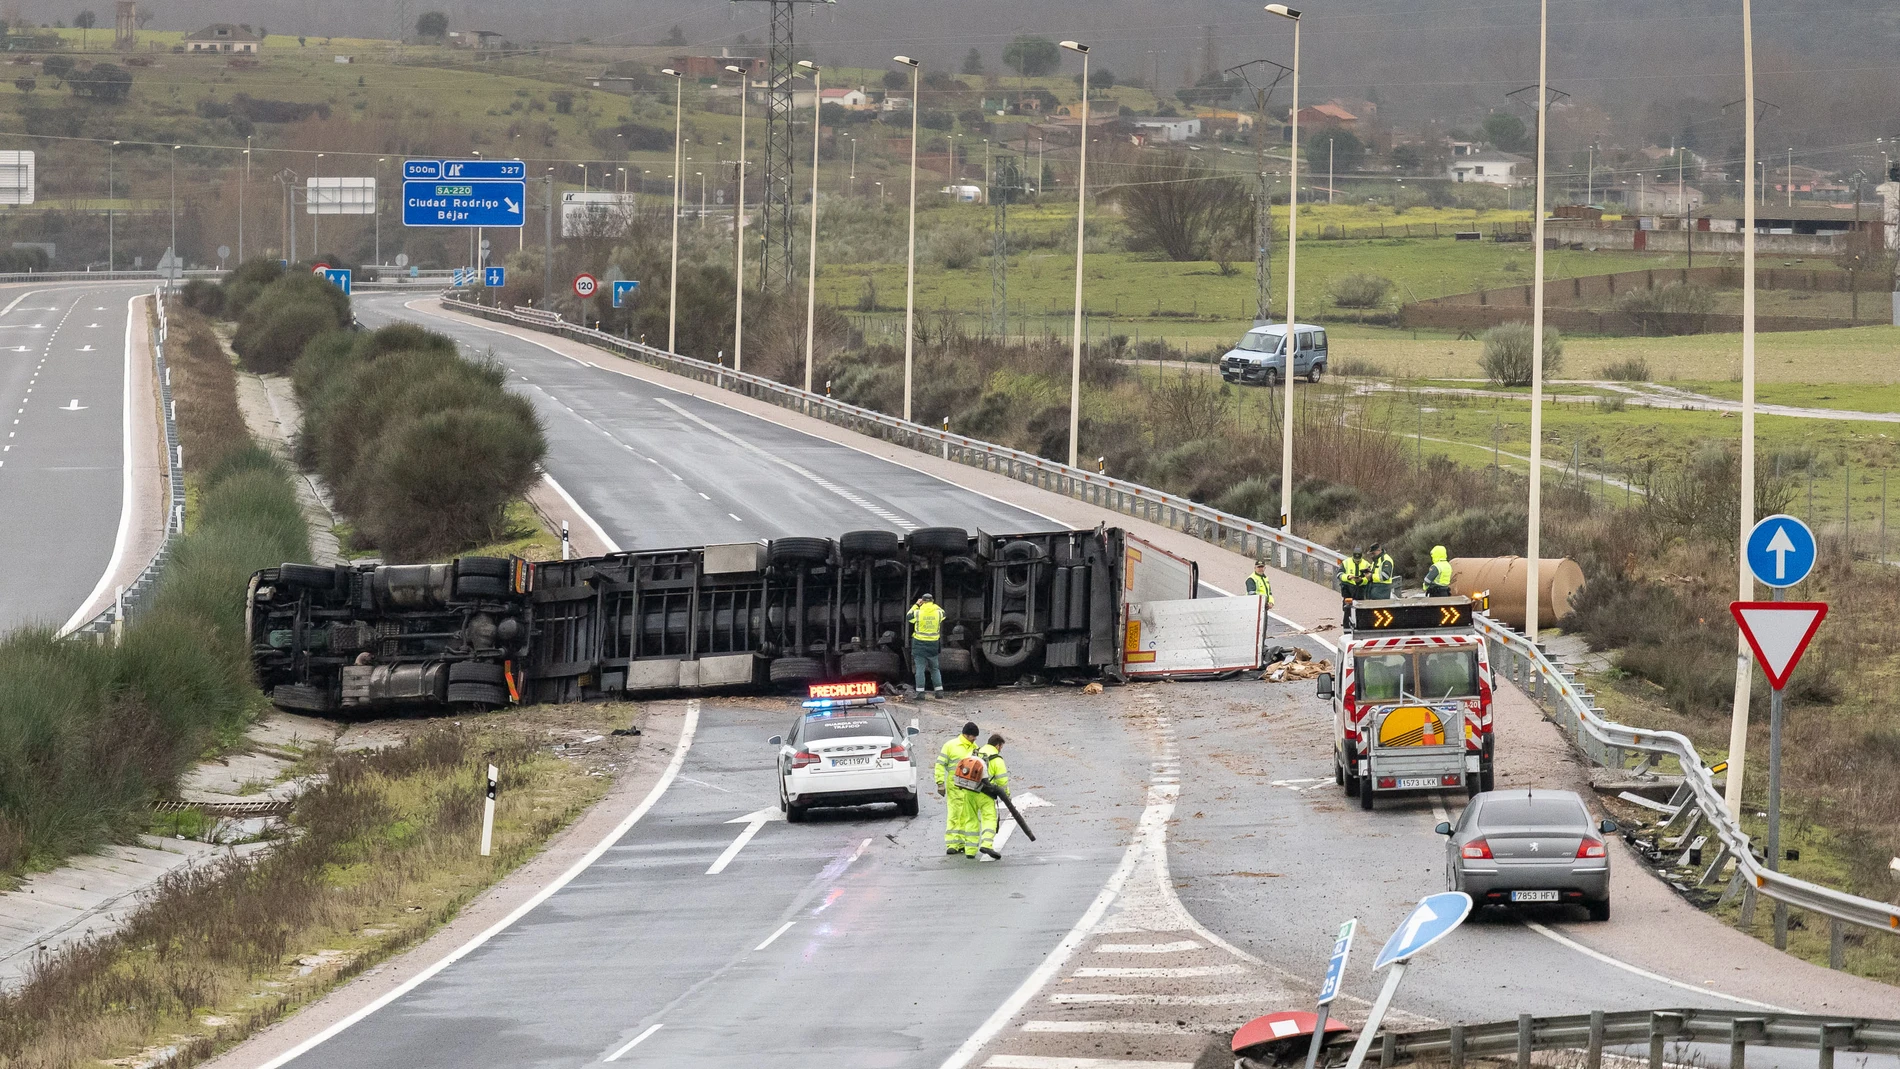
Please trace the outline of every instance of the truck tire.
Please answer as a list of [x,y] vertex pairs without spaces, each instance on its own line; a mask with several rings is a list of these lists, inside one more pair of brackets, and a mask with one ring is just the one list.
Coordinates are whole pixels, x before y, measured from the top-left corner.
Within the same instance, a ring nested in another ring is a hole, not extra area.
[[999,668],[1013,668],[1021,666],[1042,650],[1043,636],[1029,633],[1028,621],[1023,613],[1007,613],[997,622],[997,634],[984,640],[985,660]]
[[895,558],[901,552],[902,540],[896,533],[883,530],[860,530],[847,532],[840,537],[839,546],[843,556],[850,559],[865,558]]
[[446,699],[451,705],[472,705],[492,708],[507,704],[507,693],[502,687],[482,683],[467,682],[448,684]]
[[503,579],[482,575],[458,575],[455,579],[455,592],[458,597],[466,598],[485,597],[497,597],[507,593],[507,588]]
[[270,699],[274,706],[288,711],[309,712],[326,712],[336,709],[336,704],[328,688],[305,684],[285,684],[272,687]]
[[488,557],[462,557],[455,561],[455,573],[458,577],[483,576],[499,579],[508,579],[512,571],[512,562],[506,558]]
[[1348,740],[1343,749],[1343,764],[1339,769],[1345,795],[1350,798],[1358,797],[1361,790],[1361,782],[1356,772],[1357,758],[1356,747]]
[[829,538],[809,537],[786,537],[772,540],[768,550],[768,561],[772,564],[824,564],[831,558],[832,542]]
[[1001,586],[1005,597],[1021,597],[1029,592],[1034,572],[1031,564],[1042,557],[1041,549],[1035,543],[1020,539],[1007,542],[998,553],[998,558],[1012,566],[1003,570]]
[[940,650],[939,663],[942,672],[946,677],[953,676],[967,679],[976,675],[976,661],[970,650],[959,647],[944,647]]
[[506,686],[506,671],[503,665],[485,662],[470,662],[455,662],[449,666],[448,677],[449,684],[468,683],[482,684],[502,688]]
[[882,649],[845,652],[840,659],[840,674],[847,677],[869,677],[881,682],[899,679],[903,674],[903,665],[897,653]]
[[334,591],[338,572],[332,567],[287,562],[279,565],[279,584],[292,588],[323,592]]
[[768,679],[774,683],[802,683],[823,678],[826,674],[824,662],[817,658],[798,656],[781,656],[771,661],[768,668]]
[[948,554],[966,554],[969,549],[969,535],[964,529],[951,527],[925,527],[911,532],[908,538],[908,545],[912,552]]

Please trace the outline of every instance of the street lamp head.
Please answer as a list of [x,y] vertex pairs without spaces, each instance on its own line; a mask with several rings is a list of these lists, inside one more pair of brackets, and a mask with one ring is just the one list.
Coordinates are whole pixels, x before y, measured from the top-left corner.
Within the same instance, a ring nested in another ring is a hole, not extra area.
[[813,71],[819,71],[823,69],[820,66],[808,60],[799,60],[796,65]]
[[1302,11],[1298,9],[1293,9],[1284,4],[1266,4],[1264,9],[1269,13],[1297,21],[1302,17]]
[[661,73],[678,79],[683,77],[682,72],[669,67],[670,68],[662,68]]
[[1085,55],[1089,52],[1089,46],[1072,40],[1065,40],[1059,43],[1061,48],[1076,52]]
[[744,75],[748,73],[746,69],[735,65],[727,64],[724,69],[729,72],[741,75]]
[[894,62],[914,68],[920,67],[920,60],[904,55],[898,55],[893,57]]

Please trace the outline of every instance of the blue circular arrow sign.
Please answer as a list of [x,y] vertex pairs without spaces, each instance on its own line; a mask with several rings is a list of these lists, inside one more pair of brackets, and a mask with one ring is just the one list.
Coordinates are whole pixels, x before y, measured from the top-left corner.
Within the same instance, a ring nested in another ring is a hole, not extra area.
[[1751,531],[1745,549],[1746,562],[1757,581],[1774,588],[1789,587],[1803,581],[1813,569],[1817,556],[1815,536],[1809,527],[1799,519],[1782,513],[1761,519]]
[[1381,950],[1373,967],[1375,971],[1395,963],[1404,961],[1446,936],[1466,919],[1473,906],[1473,900],[1463,892],[1442,892],[1422,898],[1407,919],[1393,934]]

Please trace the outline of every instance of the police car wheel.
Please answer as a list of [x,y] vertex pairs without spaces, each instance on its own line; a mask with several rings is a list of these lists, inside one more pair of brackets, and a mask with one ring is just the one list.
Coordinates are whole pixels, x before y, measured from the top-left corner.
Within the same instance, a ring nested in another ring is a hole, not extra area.
[[805,821],[808,813],[808,807],[794,803],[788,803],[785,812],[786,818],[788,823],[801,823]]
[[899,814],[906,817],[913,817],[918,816],[920,811],[919,800],[917,796],[913,795],[908,798],[897,802]]

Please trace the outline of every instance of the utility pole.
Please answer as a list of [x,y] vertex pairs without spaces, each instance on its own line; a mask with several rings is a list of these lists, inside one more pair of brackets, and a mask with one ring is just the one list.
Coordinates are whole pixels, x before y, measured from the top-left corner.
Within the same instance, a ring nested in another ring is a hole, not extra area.
[[[760,209],[760,287],[763,292],[789,286],[794,278],[794,268],[791,189],[794,175],[794,148],[792,79],[794,74],[794,8],[799,3],[835,4],[836,0],[747,0],[769,3],[769,47],[767,61],[765,103],[765,140]],[[750,73],[741,75],[741,94],[749,92]],[[743,158],[745,145],[739,147]]]
[[[1271,292],[1271,248],[1273,235],[1270,190],[1266,148],[1267,109],[1272,91],[1291,73],[1291,69],[1269,60],[1255,59],[1221,72],[1227,76],[1240,78],[1252,86],[1255,106],[1254,141],[1256,164],[1255,216],[1256,324],[1266,323],[1270,318]],[[1272,69],[1254,71],[1255,67]]]
[[544,178],[545,201],[544,220],[544,287],[543,310],[552,311],[552,244],[553,228],[552,223],[554,211],[553,168],[548,168]]

